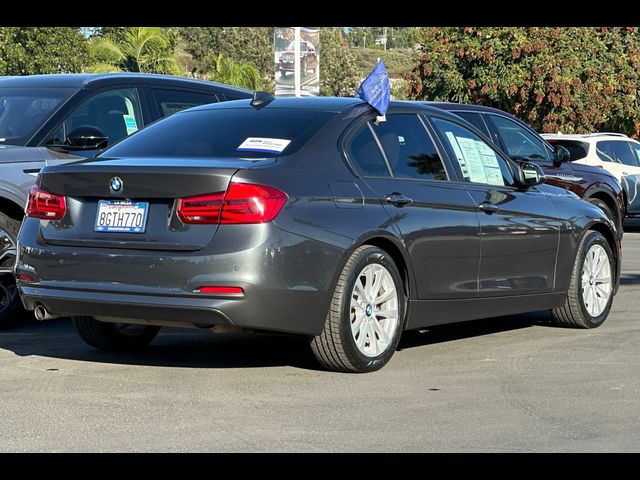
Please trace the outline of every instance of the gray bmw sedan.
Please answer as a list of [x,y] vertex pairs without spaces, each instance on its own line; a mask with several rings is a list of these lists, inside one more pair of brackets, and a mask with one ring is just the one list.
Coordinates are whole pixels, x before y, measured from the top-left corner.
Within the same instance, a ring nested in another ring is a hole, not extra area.
[[465,120],[430,106],[408,102],[391,102],[384,122],[369,105],[356,98],[278,98],[257,92],[252,100],[241,100],[188,109],[141,130],[95,158],[43,169],[30,193],[19,241],[15,274],[24,304],[41,320],[71,315],[82,340],[100,349],[136,349],[151,343],[161,326],[187,326],[212,329],[284,332],[307,336],[318,360],[326,369],[363,373],[381,368],[392,358],[402,331],[453,322],[548,309],[559,325],[583,328],[599,327],[607,318],[620,278],[620,246],[614,226],[601,210],[565,190],[544,184],[544,175],[537,165],[525,162],[517,165]]

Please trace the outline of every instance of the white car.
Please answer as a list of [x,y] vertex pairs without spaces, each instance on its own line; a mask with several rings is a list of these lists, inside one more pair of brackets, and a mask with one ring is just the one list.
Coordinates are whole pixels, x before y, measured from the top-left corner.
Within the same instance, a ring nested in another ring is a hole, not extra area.
[[567,135],[559,133],[557,134],[542,134],[544,138],[552,144],[559,144],[567,148],[570,152],[570,161],[583,164],[601,167],[615,176],[622,186],[626,196],[627,217],[640,217],[640,142],[619,133],[595,133],[583,135],[573,134]]

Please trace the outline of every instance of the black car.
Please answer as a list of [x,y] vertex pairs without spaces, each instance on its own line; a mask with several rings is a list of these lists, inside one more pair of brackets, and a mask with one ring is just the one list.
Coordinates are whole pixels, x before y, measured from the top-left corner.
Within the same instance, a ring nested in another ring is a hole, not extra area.
[[444,102],[428,102],[428,104],[455,114],[470,122],[512,158],[517,161],[536,162],[543,170],[546,177],[546,183],[572,191],[584,200],[601,208],[616,226],[619,236],[623,236],[623,223],[626,211],[626,202],[623,189],[615,176],[600,168],[570,162],[569,152],[551,145],[533,129],[514,116],[499,109],[485,106]]
[[184,109],[199,105],[251,97],[250,91],[206,81],[161,75],[129,73],[112,74],[67,74],[7,77],[0,77],[0,329],[20,306],[11,270],[15,261],[15,243],[29,189],[32,185],[39,170],[46,165],[56,165],[95,155],[106,147],[114,144],[156,120]]
[[257,93],[256,98],[194,108],[163,119],[91,160],[43,169],[30,193],[26,219],[20,232],[16,276],[24,304],[41,319],[72,315],[79,334],[89,345],[104,349],[134,349],[148,344],[162,326],[285,332],[307,336],[321,365],[337,371],[366,372],[380,368],[391,358],[404,329],[550,308],[560,325],[584,328],[598,327],[608,316],[620,274],[620,246],[613,223],[598,209],[562,189],[542,184],[544,177],[537,164],[515,164],[463,119],[433,107],[407,102],[392,102],[384,122],[377,122],[375,110],[356,98],[279,98]]

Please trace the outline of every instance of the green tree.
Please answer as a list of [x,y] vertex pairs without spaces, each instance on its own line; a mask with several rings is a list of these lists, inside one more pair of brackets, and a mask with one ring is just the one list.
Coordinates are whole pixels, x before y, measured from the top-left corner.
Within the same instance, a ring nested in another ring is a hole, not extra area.
[[87,39],[82,35],[80,28],[70,27],[0,27],[0,75],[22,75],[81,72],[88,61]]
[[512,28],[500,27],[432,28],[420,28],[416,33],[423,45],[423,54],[418,64],[407,77],[410,98],[475,103],[497,107],[517,115],[540,131],[548,132],[583,133],[597,131],[617,131],[636,136],[640,133],[640,104],[637,91],[640,78],[640,31],[636,28]]
[[257,69],[252,63],[246,62],[238,62],[219,54],[215,60],[211,80],[226,84],[253,90],[257,90],[261,88],[263,82],[260,74]]
[[327,96],[354,96],[362,77],[359,73],[356,64],[356,59],[349,49],[343,45],[341,31],[330,28],[321,28],[320,33],[320,95]]
[[93,37],[88,46],[94,63],[87,69],[92,72],[108,72],[121,71],[159,73],[165,73],[179,75],[181,71],[176,60],[175,49],[171,47],[172,40],[169,32],[157,27],[125,27],[124,30]]
[[273,42],[273,29],[265,27],[184,27],[179,29],[179,33],[184,43],[184,48],[201,66],[203,72],[209,70],[214,65],[218,55],[223,54],[225,58],[241,63],[252,63],[263,78],[270,78],[274,75]]

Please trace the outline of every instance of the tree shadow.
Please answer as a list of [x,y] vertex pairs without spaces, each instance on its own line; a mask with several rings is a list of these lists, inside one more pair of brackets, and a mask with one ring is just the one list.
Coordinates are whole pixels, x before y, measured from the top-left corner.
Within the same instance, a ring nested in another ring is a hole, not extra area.
[[[164,328],[148,348],[135,352],[104,352],[86,345],[77,334],[69,319],[57,319],[44,322],[26,322],[4,331],[0,331],[0,349],[11,351],[20,356],[33,356],[109,364],[182,368],[204,368],[214,369],[237,368],[257,368],[289,366],[307,370],[321,370],[310,349],[306,337],[280,334],[214,334],[210,332],[194,329]],[[432,327],[425,334],[415,331],[404,332],[398,350],[423,346],[539,325],[550,325],[550,316],[544,312],[496,318]]]

